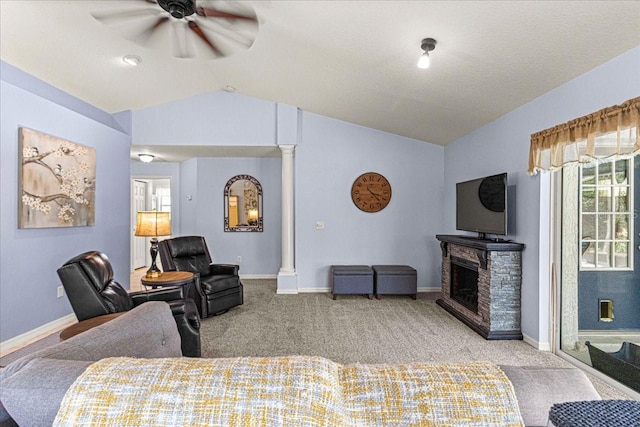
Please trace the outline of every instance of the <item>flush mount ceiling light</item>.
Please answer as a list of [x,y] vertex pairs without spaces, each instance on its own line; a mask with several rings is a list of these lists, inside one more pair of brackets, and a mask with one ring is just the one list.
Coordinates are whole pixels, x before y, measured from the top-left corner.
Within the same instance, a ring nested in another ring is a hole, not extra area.
[[430,59],[429,52],[435,49],[437,42],[434,38],[424,38],[421,43],[421,47],[424,52],[420,57],[417,64],[418,68],[425,69],[429,68],[430,63]]
[[154,157],[154,155],[148,154],[139,154],[138,156],[140,160],[141,161],[146,163],[151,162],[153,161]]
[[122,59],[123,62],[131,66],[136,66],[140,64],[142,60],[143,59],[139,56],[129,54],[131,55],[125,55]]

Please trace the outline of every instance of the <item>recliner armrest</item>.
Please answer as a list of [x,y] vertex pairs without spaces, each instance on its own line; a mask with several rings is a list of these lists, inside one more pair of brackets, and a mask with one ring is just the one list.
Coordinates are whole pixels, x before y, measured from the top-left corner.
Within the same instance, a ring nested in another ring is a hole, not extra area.
[[238,275],[239,269],[239,265],[225,264],[210,264],[210,275],[220,275],[222,274],[227,275]]
[[135,306],[148,301],[164,301],[181,300],[185,298],[184,294],[184,290],[182,286],[175,287],[166,287],[145,291],[138,291],[129,293]]

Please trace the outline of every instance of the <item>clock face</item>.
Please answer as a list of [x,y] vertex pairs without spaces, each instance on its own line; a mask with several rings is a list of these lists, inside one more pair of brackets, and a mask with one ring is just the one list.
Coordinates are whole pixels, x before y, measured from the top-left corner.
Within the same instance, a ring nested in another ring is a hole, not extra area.
[[368,172],[359,176],[352,185],[351,196],[354,203],[359,209],[365,212],[377,212],[382,210],[389,204],[392,193],[391,187],[387,179],[380,174],[373,172]]
[[489,177],[482,180],[478,190],[478,196],[483,206],[489,210],[495,212],[504,212],[505,208],[504,177],[501,175]]

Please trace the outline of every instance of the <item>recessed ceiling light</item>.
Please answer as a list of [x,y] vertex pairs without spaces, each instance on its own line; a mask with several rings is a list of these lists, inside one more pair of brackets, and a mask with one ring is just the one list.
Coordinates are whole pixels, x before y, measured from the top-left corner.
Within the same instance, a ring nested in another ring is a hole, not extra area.
[[154,157],[154,155],[148,154],[139,154],[138,156],[142,162],[148,163],[149,162],[153,161]]
[[136,66],[140,64],[142,60],[143,59],[139,56],[135,55],[125,55],[122,59],[123,62],[131,66]]

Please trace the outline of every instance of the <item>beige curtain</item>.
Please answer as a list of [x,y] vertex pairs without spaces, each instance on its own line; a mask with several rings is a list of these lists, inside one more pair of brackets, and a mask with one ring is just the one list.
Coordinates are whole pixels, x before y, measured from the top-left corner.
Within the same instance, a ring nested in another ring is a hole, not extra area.
[[540,170],[552,170],[561,168],[570,163],[589,163],[596,159],[611,158],[615,156],[631,156],[640,152],[640,96],[627,101],[622,104],[606,108],[594,113],[536,133],[531,135],[531,140],[528,172],[533,175]]

